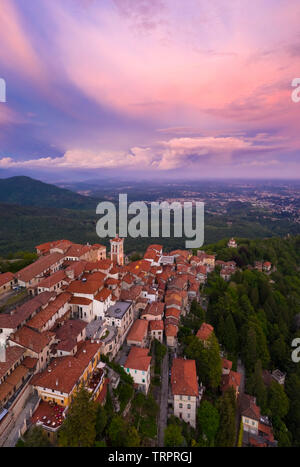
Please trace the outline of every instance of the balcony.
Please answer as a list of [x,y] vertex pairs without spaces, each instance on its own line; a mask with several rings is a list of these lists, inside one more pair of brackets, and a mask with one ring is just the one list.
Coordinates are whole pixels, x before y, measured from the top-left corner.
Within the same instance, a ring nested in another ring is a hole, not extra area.
[[96,368],[89,379],[86,384],[86,389],[92,394],[96,394],[104,380],[104,371],[100,368]]

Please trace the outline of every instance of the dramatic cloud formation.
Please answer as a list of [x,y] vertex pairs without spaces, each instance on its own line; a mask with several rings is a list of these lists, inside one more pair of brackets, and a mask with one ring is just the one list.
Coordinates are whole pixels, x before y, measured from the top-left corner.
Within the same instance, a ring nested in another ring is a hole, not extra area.
[[8,103],[0,105],[1,170],[40,169],[45,176],[47,169],[55,171],[107,169],[128,171],[128,175],[136,171],[165,175],[169,171],[176,175],[197,174],[204,176],[262,176],[265,168],[266,175],[295,177],[295,168],[300,169],[299,106],[291,101],[291,80],[300,75],[299,24],[300,5],[298,0],[254,0],[250,1],[200,0],[82,0],[40,0],[34,3],[23,0],[2,0],[0,14],[0,77],[7,79]]

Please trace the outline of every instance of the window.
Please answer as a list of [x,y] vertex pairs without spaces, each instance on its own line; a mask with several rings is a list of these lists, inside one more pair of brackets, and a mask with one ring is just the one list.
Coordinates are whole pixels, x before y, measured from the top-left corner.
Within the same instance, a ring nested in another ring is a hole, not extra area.
[[145,383],[145,379],[142,379],[142,382]]
[[181,403],[179,403],[179,408],[182,408],[183,406],[183,404]]
[[191,409],[191,404],[187,404],[187,408],[190,409]]

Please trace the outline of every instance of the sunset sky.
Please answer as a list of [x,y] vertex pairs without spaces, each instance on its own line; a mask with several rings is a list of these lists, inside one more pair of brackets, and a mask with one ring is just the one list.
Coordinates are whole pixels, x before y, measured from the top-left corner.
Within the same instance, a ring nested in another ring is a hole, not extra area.
[[300,75],[300,1],[294,0],[0,0],[0,77],[5,79],[7,87],[7,103],[0,103],[0,177],[23,174],[35,176],[44,180],[91,179],[107,176],[169,178],[245,177],[300,178],[300,105],[291,101],[291,81]]

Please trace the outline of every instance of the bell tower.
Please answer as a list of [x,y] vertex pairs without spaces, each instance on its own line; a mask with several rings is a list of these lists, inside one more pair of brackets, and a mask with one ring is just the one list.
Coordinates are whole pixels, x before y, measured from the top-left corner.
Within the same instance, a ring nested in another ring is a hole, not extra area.
[[123,238],[119,238],[118,234],[115,238],[110,240],[110,244],[111,248],[110,253],[111,260],[116,264],[123,266],[124,264],[124,240]]

